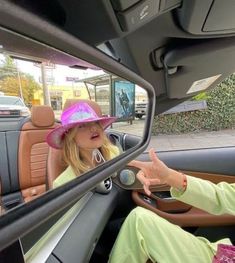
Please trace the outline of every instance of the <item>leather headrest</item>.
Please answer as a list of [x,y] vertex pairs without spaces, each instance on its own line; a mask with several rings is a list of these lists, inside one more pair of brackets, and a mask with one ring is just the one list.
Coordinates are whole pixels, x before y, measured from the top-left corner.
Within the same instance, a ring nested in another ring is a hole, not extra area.
[[41,127],[48,127],[53,125],[55,121],[55,116],[53,110],[50,106],[45,105],[39,106],[32,106],[31,111],[31,120],[34,126]]
[[98,116],[102,116],[102,112],[100,107],[95,101],[84,99],[67,99],[65,102],[63,109],[64,110],[68,108],[77,103],[82,102],[86,103],[95,111]]

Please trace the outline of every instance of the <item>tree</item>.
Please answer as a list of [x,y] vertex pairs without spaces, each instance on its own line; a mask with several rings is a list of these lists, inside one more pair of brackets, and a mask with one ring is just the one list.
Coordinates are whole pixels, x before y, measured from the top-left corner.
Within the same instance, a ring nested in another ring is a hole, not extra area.
[[4,60],[1,60],[2,67],[1,65],[0,70],[0,80],[1,80],[7,77],[16,77],[17,75],[17,67],[14,61],[10,56],[6,55],[4,55]]
[[5,54],[4,60],[1,61],[2,66],[0,66],[0,91],[4,92],[5,95],[17,96],[21,96],[21,94],[20,90],[22,90],[23,100],[24,98],[25,103],[30,103],[36,90],[41,89],[41,87],[34,79],[30,74],[24,73],[18,70],[16,65],[13,59]]
[[[41,88],[39,84],[30,76],[23,75],[20,79],[23,96],[25,103],[29,103],[32,101],[33,97],[35,91]],[[0,90],[4,92],[5,95],[18,96],[20,96],[19,82],[18,77],[7,77],[0,81]]]

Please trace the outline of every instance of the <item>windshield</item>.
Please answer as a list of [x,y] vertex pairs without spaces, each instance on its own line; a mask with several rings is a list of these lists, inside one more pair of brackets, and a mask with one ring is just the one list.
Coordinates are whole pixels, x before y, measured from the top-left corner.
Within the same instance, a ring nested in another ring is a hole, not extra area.
[[2,96],[1,98],[0,96],[0,105],[14,105],[25,106],[21,99],[18,97],[6,97]]

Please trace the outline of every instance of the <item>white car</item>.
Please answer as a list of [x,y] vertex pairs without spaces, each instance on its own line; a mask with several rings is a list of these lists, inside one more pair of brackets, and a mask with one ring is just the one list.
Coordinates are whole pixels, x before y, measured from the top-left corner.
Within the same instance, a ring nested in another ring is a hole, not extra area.
[[141,119],[145,114],[146,116],[147,103],[146,101],[139,101],[135,103],[135,117]]
[[21,98],[16,96],[0,96],[0,117],[18,117],[23,116],[25,117],[30,115],[30,111]]

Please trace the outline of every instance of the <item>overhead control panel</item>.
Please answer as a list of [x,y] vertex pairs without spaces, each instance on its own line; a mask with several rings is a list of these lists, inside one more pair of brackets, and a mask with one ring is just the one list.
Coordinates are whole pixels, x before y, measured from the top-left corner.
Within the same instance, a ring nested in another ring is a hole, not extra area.
[[137,0],[111,0],[111,2],[122,31],[127,32],[131,31],[141,26],[150,21],[150,20],[164,12],[177,7],[181,5],[181,0],[141,0],[143,1]]

